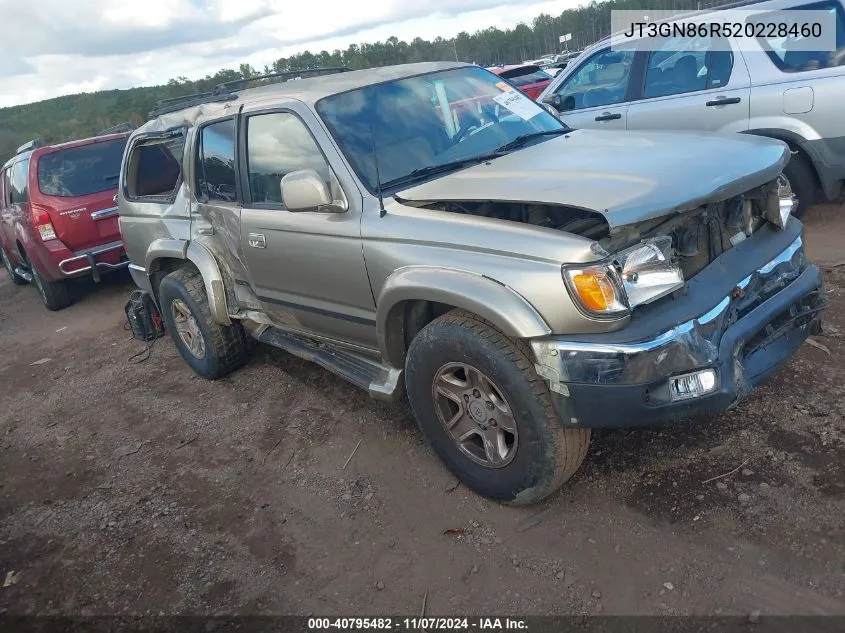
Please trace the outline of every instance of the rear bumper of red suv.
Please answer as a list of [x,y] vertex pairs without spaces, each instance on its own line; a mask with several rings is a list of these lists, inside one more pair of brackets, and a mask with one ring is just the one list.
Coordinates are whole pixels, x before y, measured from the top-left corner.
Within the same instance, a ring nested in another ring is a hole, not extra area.
[[98,282],[102,273],[109,272],[127,267],[129,263],[124,250],[124,246],[121,240],[98,245],[78,251],[72,251],[59,240],[51,240],[43,243],[42,248],[38,249],[39,269],[50,281],[90,275]]

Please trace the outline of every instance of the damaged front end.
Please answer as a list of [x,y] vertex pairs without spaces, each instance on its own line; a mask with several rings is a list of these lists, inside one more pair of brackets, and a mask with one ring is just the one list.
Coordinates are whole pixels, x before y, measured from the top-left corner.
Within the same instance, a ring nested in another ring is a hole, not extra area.
[[[801,224],[793,220],[782,231],[769,222],[759,228],[759,240],[743,240],[717,258],[685,285],[685,293],[672,302],[651,304],[634,311],[627,327],[611,333],[534,339],[531,343],[537,360],[536,370],[548,380],[561,420],[573,426],[610,427],[652,423],[729,409],[743,399],[752,388],[766,379],[790,358],[807,336],[819,328],[819,314],[827,305],[820,270],[805,259]],[[764,265],[752,265],[763,256]]]

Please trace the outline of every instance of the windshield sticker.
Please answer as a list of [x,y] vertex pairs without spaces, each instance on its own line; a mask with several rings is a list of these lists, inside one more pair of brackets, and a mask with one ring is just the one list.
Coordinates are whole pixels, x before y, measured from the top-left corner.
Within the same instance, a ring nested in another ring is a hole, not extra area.
[[525,120],[529,120],[543,111],[542,108],[533,101],[517,90],[512,89],[494,97],[493,100],[510,111],[517,116]]
[[502,81],[495,83],[495,86],[501,90],[501,91],[505,92],[509,91],[513,89],[511,85],[506,82]]

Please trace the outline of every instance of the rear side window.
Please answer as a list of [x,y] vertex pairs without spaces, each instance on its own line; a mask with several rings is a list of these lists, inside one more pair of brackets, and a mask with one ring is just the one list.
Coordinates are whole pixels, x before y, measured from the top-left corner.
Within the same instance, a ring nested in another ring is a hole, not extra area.
[[202,199],[231,202],[236,200],[235,180],[235,124],[233,118],[208,125],[201,130],[197,164],[197,196]]
[[644,88],[644,97],[648,98],[687,93],[713,88],[722,88],[729,82],[734,59],[727,40],[711,41],[710,36],[689,38],[667,38],[658,49],[650,52]]
[[8,183],[8,176],[9,178],[8,170],[3,170],[5,171],[0,172],[0,208],[9,205],[8,192],[9,188]]
[[550,80],[551,76],[543,70],[537,67],[529,67],[521,69],[516,69],[502,73],[500,76],[506,79],[516,86],[520,87],[531,84]]
[[28,202],[28,175],[29,157],[16,163],[10,168],[9,183],[9,190],[8,195],[10,204],[20,204]]
[[44,195],[67,197],[85,196],[110,190],[117,187],[122,157],[127,139],[119,139],[110,141],[61,150],[41,156],[38,162],[38,187]]
[[[800,42],[802,38],[793,36],[770,38],[758,38],[760,44],[774,64],[783,72],[790,73],[809,71],[845,65],[845,12],[839,2],[822,2],[812,4],[790,7],[794,10],[820,10],[834,14],[836,25],[836,51],[817,51],[799,50],[803,47]],[[767,21],[791,24],[790,11],[761,14],[750,17],[748,21]]]
[[248,119],[247,130],[247,150],[249,183],[252,201],[256,203],[281,204],[281,179],[288,173],[303,169],[312,169],[318,172],[326,182],[330,181],[329,167],[310,132],[303,122],[294,114],[280,112],[253,116]]
[[126,193],[130,199],[142,201],[146,199],[152,202],[173,199],[182,179],[182,161],[184,146],[184,135],[179,132],[163,138],[155,137],[141,140],[135,143],[127,160]]

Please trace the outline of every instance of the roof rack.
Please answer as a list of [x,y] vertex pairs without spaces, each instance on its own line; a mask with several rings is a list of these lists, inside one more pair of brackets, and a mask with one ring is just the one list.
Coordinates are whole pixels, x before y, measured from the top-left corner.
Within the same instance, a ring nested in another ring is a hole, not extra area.
[[136,126],[129,122],[124,122],[105,129],[99,132],[96,136],[102,136],[121,133],[131,132],[135,130]]
[[158,101],[148,115],[153,118],[189,107],[209,103],[233,100],[238,98],[238,92],[244,89],[249,82],[278,78],[286,78],[298,79],[306,75],[331,74],[352,71],[347,67],[319,67],[299,70],[295,70],[271,73],[233,80],[218,84],[213,91],[169,98]]
[[15,155],[27,152],[35,149],[44,146],[44,142],[39,139],[34,139],[16,148]]

